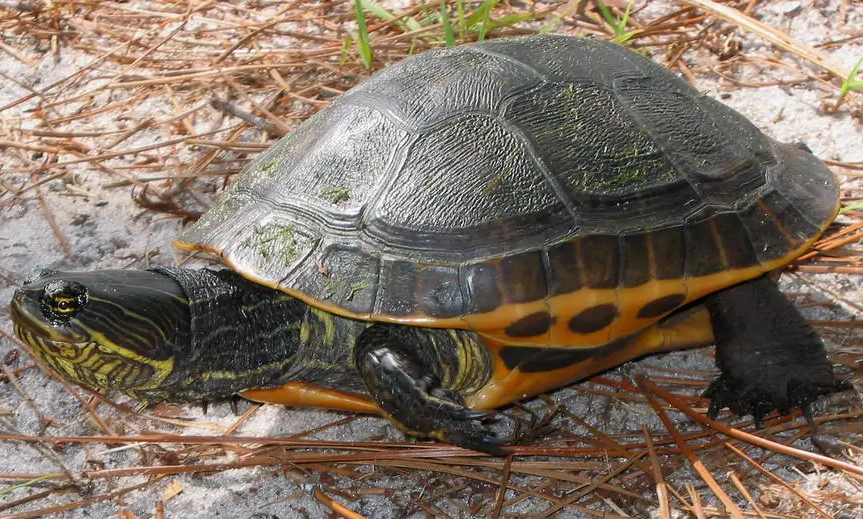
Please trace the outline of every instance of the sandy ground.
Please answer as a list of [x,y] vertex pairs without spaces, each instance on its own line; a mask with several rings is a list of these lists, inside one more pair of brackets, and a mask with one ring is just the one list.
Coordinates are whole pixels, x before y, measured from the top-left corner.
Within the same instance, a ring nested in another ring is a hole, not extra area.
[[[131,199],[129,190],[110,187],[110,179],[97,168],[68,166],[68,175],[40,186],[47,208],[41,207],[33,190],[13,201],[9,191],[0,191],[0,303],[8,302],[15,287],[36,268],[71,269],[123,268],[173,264],[179,257],[169,242],[182,226],[181,220],[143,209]],[[156,515],[156,501],[164,500],[165,518],[236,517],[261,518],[323,517],[329,512],[306,492],[314,484],[334,484],[313,468],[284,472],[276,468],[254,468],[166,478],[115,500],[106,500],[56,514],[63,517],[143,517]],[[838,95],[834,88],[813,82],[744,88],[709,74],[698,74],[697,87],[742,112],[779,141],[804,141],[821,159],[863,163],[863,134],[859,98],[835,113],[825,113],[824,106]],[[15,513],[98,496],[147,481],[135,470],[121,478],[85,480],[81,474],[84,470],[137,467],[153,463],[172,464],[177,454],[157,446],[119,446],[100,443],[68,444],[54,447],[0,439],[0,473],[26,476],[60,472],[73,475],[80,485],[68,486],[68,481],[0,494],[0,505],[51,488],[64,487],[63,492],[0,513]],[[0,383],[0,431],[7,434],[58,436],[98,434],[100,430],[88,416],[79,400],[59,383],[32,366],[32,359],[11,339],[0,337],[0,357],[7,371],[17,370],[15,386],[5,378]],[[863,27],[863,3],[848,2],[845,22],[837,22],[840,2],[765,1],[758,12],[765,22],[812,46],[841,40]],[[215,403],[205,411],[199,407],[159,408],[138,414],[104,412],[112,430],[121,435],[170,430],[184,434],[218,434],[238,419],[227,403]],[[863,282],[853,275],[823,275],[785,276],[784,287],[802,304],[813,319],[848,319],[858,317],[863,298]],[[427,516],[391,495],[417,495],[423,491],[416,479],[390,474],[370,479],[364,490],[352,492],[344,501],[354,510],[370,517]],[[234,434],[286,437],[342,420],[343,414],[265,406],[255,411]],[[65,53],[59,58],[19,46],[33,66],[0,52],[0,70],[35,90],[71,73],[94,58],[91,54]],[[309,437],[324,440],[399,440],[403,437],[381,418],[359,417]],[[588,397],[568,391],[553,394],[571,409],[608,430],[633,428],[633,421],[659,427],[654,416],[617,414],[608,424]],[[704,350],[657,357],[624,368],[625,373],[649,372],[657,368],[711,369],[710,351]],[[849,70],[863,53],[859,39],[850,43],[825,47],[820,50]],[[36,105],[32,100],[0,113],[0,132],[28,125],[26,114]],[[475,490],[456,490],[436,502],[439,509],[455,517],[477,494]],[[762,83],[799,76],[801,69],[784,71],[742,70],[738,79]],[[0,179],[18,186],[25,177],[20,162],[4,155],[0,145]],[[748,33],[736,33],[747,55],[774,56],[775,47]],[[141,103],[127,116],[129,126],[146,117],[170,113],[155,100],[150,108]],[[28,90],[10,81],[0,80],[0,107],[27,94]],[[237,460],[239,455],[228,453],[216,461],[202,452],[182,453],[187,463],[198,457],[205,462]],[[44,214],[50,210],[72,253],[67,255]],[[526,513],[544,508],[538,500],[527,500],[506,511]],[[0,311],[0,330],[12,333],[8,313]],[[159,420],[172,416],[195,425],[178,427]],[[96,103],[111,103],[127,91],[97,97]],[[863,495],[843,488],[849,503],[861,503]],[[169,482],[177,482],[183,490],[177,496],[170,493]],[[558,517],[584,517],[584,512],[564,511]],[[675,476],[680,484],[692,475],[685,470]],[[146,144],[145,136],[128,144],[130,148]],[[655,2],[651,9],[668,9],[668,2]],[[250,408],[248,403],[239,403],[240,414]],[[803,64],[802,69],[813,73],[821,71]],[[374,474],[370,466],[355,469]],[[17,482],[5,481],[0,490]],[[836,294],[848,302],[834,302]]]

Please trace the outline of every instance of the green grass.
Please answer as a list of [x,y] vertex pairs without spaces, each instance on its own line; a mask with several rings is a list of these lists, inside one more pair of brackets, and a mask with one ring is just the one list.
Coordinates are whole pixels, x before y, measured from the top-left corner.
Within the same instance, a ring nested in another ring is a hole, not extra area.
[[845,79],[841,87],[840,97],[845,97],[850,92],[863,90],[863,80],[859,79],[858,76],[860,72],[861,66],[863,66],[863,55],[861,57]]
[[469,31],[477,34],[477,41],[481,41],[485,40],[487,34],[492,30],[499,28],[511,26],[521,22],[536,20],[536,15],[533,13],[511,14],[505,15],[492,19],[491,15],[500,0],[484,0],[480,6],[472,13],[466,17],[460,15],[459,20],[463,24],[463,34]]
[[451,47],[456,46],[456,38],[452,28],[449,16],[450,16],[445,0],[441,0],[440,5],[440,14],[442,29],[443,29],[446,46]]
[[851,211],[856,211],[863,210],[863,201],[859,201],[844,206],[840,209],[839,214],[842,214]]
[[[512,8],[498,0],[482,0],[476,3],[465,0],[439,0],[408,16],[401,17],[390,12],[373,0],[354,0],[354,12],[358,31],[346,38],[341,58],[343,63],[355,52],[366,69],[373,69],[374,55],[369,29],[370,19],[392,21],[392,25],[406,32],[416,32],[407,53],[412,54],[415,50],[440,45],[451,47],[470,41],[485,41],[493,30],[512,27],[522,22],[540,21],[545,23],[538,32],[549,33],[582,4],[584,0],[572,0],[552,15],[532,11],[520,13],[507,12]],[[637,34],[638,30],[629,28],[630,16],[634,0],[630,0],[622,13],[613,9],[602,1],[598,0],[596,4],[603,19],[613,34],[611,41],[623,44]]]
[[373,61],[373,55],[371,47],[363,4],[363,0],[354,0],[355,15],[358,27],[358,32],[357,49],[364,66],[368,69],[371,69]]
[[[422,42],[450,47],[469,41],[484,41],[492,30],[509,27],[521,22],[541,20],[534,12],[495,15],[495,10],[503,11],[509,7],[500,8],[500,0],[483,0],[476,5],[464,0],[442,0],[412,16],[400,17],[388,11],[373,0],[354,0],[354,10],[357,27],[357,33],[346,38],[342,56],[342,62],[346,61],[354,47],[364,66],[369,70],[372,66],[374,57],[369,29],[369,19],[391,20],[393,25],[407,32],[418,32],[408,52],[412,54],[415,47],[424,48],[417,43]],[[439,30],[422,30],[435,25],[439,25]],[[572,9],[568,8],[566,12],[559,16],[557,22]],[[581,1],[577,0],[575,6]]]
[[520,22],[535,20],[536,16],[532,13],[512,14],[504,14],[498,17],[492,16],[501,0],[485,0],[472,12],[467,11],[463,0],[455,0],[455,20],[452,19],[450,9],[447,5],[446,0],[441,0],[438,15],[442,26],[443,40],[447,46],[456,46],[458,42],[470,40],[470,35],[475,33],[477,41],[482,41],[486,39],[490,31],[500,28],[512,26]]
[[0,496],[9,494],[19,489],[29,487],[39,483],[43,481],[52,479],[64,476],[61,474],[47,474],[42,476],[38,477],[26,482],[11,486],[4,489],[0,489]]
[[478,35],[477,40],[479,41],[483,41],[489,29],[491,12],[500,0],[484,0],[478,9],[467,19],[468,27],[475,28]]
[[[378,4],[371,0],[359,0],[359,3],[363,9],[381,20],[395,20],[397,17],[389,12]],[[408,31],[414,31],[422,29],[422,24],[413,17],[402,17],[395,21],[394,25],[398,26]]]
[[351,54],[351,50],[353,46],[353,39],[349,34],[345,39],[344,43],[342,47],[340,57],[340,61],[339,65],[342,66],[347,62]]
[[467,19],[464,5],[463,0],[456,0],[456,5],[457,19],[459,30],[459,39],[464,41],[465,37],[465,29],[467,24],[466,21]]
[[841,86],[840,93],[835,103],[831,108],[831,110],[836,110],[840,107],[848,93],[853,92],[860,92],[863,88],[863,80],[859,79],[860,70],[863,65],[863,57],[861,57],[846,77],[845,77]]
[[596,4],[602,16],[612,29],[614,33],[614,37],[610,40],[616,43],[623,44],[637,34],[639,30],[627,30],[627,26],[629,22],[629,18],[633,4],[633,0],[628,1],[625,12],[619,16],[615,15],[607,5],[602,0],[597,0]]

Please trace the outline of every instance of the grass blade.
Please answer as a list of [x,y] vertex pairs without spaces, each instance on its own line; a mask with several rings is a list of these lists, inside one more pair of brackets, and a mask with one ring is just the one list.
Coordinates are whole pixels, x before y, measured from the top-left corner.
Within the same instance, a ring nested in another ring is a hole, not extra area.
[[463,0],[456,0],[456,6],[458,17],[459,35],[459,39],[462,40],[465,38],[465,34],[467,29],[467,20],[465,12]]
[[602,16],[608,25],[613,29],[614,36],[610,41],[620,44],[626,42],[639,32],[638,30],[626,31],[633,2],[633,0],[630,0],[627,4],[625,12],[619,17],[613,13],[606,3],[600,0],[596,4]]
[[446,46],[451,47],[456,46],[456,41],[450,21],[449,16],[449,12],[445,0],[441,0],[440,5],[440,13],[442,28],[443,28]]
[[478,37],[478,41],[483,41],[488,30],[490,17],[490,13],[500,0],[484,0],[480,7],[472,14],[467,18],[467,25],[469,28],[473,28],[479,25]]
[[[361,7],[378,18],[389,21],[395,19],[396,17],[378,4],[371,0],[360,0]],[[407,29],[407,30],[414,31],[422,29],[422,25],[417,20],[412,17],[407,17],[394,23],[397,25]]]
[[364,65],[367,69],[371,69],[373,58],[365,15],[362,4],[362,0],[354,0],[355,13],[358,29],[358,39],[357,44],[358,52],[362,60]]
[[857,79],[857,77],[863,64],[863,57],[861,57],[852,69],[850,73],[845,79],[842,84],[840,97],[843,97],[851,91],[858,91],[863,89],[863,80]]

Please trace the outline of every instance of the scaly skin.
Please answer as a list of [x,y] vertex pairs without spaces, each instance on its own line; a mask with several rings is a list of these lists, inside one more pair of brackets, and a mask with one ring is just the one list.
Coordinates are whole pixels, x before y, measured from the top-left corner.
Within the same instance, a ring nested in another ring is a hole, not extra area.
[[737,415],[752,415],[760,428],[764,416],[775,409],[785,414],[796,408],[801,408],[807,417],[811,416],[810,406],[820,396],[840,390],[845,386],[836,380],[821,339],[791,303],[767,276],[717,292],[704,300],[710,314],[717,346],[716,361],[723,374],[710,385],[704,396],[712,400],[708,415],[714,419],[721,408],[728,407]]

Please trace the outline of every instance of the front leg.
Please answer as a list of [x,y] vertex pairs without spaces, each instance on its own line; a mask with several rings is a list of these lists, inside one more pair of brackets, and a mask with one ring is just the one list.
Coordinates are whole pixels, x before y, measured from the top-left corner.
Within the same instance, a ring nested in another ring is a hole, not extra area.
[[383,324],[374,324],[365,330],[358,339],[355,355],[357,369],[369,394],[394,424],[409,434],[431,437],[460,446],[495,454],[501,453],[500,446],[503,442],[494,436],[482,422],[488,413],[473,411],[465,406],[463,396],[478,389],[488,378],[491,368],[491,363],[487,352],[463,332]]
[[836,380],[821,339],[793,305],[766,275],[708,296],[704,302],[709,311],[717,347],[716,361],[723,374],[710,385],[704,396],[712,399],[708,415],[713,419],[724,406],[738,415],[753,415],[757,426],[761,426],[763,416],[775,409],[785,414],[794,408],[801,408],[806,416],[810,416],[810,406],[819,396],[837,391],[842,387]]

